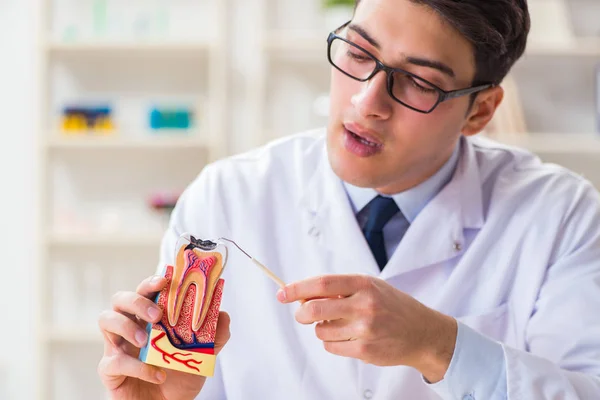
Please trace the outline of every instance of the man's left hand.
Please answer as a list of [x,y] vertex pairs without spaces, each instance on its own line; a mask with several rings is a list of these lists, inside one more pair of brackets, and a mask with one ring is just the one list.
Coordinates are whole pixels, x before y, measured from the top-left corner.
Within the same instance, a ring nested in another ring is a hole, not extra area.
[[296,282],[288,285],[277,293],[279,302],[286,303],[305,301],[296,312],[296,320],[303,324],[317,323],[315,329],[317,337],[323,341],[326,351],[336,355],[355,358],[374,365],[383,366],[405,365],[415,368],[430,382],[434,383],[443,379],[453,355],[457,332],[457,324],[454,318],[447,316],[427,307],[410,296],[394,288],[381,279],[364,275],[327,275]]

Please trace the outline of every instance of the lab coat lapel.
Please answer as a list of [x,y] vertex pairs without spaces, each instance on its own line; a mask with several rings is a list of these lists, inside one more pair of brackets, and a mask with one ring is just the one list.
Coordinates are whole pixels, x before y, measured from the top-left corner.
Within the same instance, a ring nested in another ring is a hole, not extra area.
[[322,252],[328,263],[328,272],[341,274],[356,273],[372,275],[378,275],[380,271],[358,224],[342,182],[333,171],[330,166],[325,145],[317,167],[309,180],[305,193],[300,204],[304,214],[305,228],[306,232],[313,237],[317,249]]
[[463,138],[461,145],[461,156],[455,172],[453,178],[427,206],[419,214],[407,231],[400,244],[381,274],[381,279],[387,279],[406,272],[440,263],[460,255],[465,251],[464,229],[480,229],[484,219],[483,213],[481,180],[475,151],[469,140]]

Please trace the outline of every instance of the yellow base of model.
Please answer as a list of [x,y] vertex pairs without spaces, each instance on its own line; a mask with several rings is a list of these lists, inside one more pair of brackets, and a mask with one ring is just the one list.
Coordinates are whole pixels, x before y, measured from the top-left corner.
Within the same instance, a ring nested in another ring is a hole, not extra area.
[[163,331],[152,329],[144,361],[146,363],[160,367],[208,377],[212,377],[214,373],[216,358],[215,354],[206,354],[195,351],[183,350],[177,349],[172,345]]

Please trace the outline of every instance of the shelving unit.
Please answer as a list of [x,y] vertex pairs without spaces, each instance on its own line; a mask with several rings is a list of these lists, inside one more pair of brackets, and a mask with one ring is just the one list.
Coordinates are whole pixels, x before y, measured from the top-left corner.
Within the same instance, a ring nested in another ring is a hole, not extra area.
[[[101,2],[93,0],[41,0],[40,54],[41,112],[37,150],[39,157],[39,228],[35,235],[38,252],[36,297],[38,305],[36,355],[36,400],[57,400],[76,398],[91,400],[106,398],[95,370],[102,355],[102,340],[96,321],[100,311],[110,306],[110,296],[117,290],[133,288],[155,269],[161,240],[168,216],[149,208],[148,197],[159,192],[174,193],[184,189],[206,164],[228,154],[226,109],[227,105],[227,2],[174,0],[117,2],[106,1],[107,12],[128,8],[129,15],[160,5],[161,12],[184,17],[188,24],[185,32],[177,22],[177,35],[166,31],[159,35],[99,35],[87,32],[86,17],[75,13],[89,13]],[[73,101],[110,103],[115,113],[116,129],[109,135],[87,132],[64,134],[59,128],[60,109]],[[146,122],[149,108],[155,104],[194,104],[196,122],[191,130],[151,131]],[[63,40],[62,30],[74,29],[55,17],[64,14],[71,14],[71,21],[81,21],[77,37]],[[57,7],[68,7],[68,11],[57,12]]]

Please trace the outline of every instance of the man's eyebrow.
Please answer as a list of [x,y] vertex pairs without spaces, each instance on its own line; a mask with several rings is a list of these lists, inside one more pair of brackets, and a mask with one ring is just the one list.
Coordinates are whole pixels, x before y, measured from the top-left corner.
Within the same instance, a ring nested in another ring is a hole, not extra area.
[[[452,68],[442,62],[433,60],[416,57],[406,57],[407,62],[414,65],[427,67],[439,70],[440,71],[452,78],[455,79],[456,75]],[[349,24],[348,29],[352,30],[358,34],[362,37],[369,43],[378,50],[382,49],[380,45],[364,28],[356,24]]]
[[379,50],[380,50],[380,44],[364,29],[358,25],[354,24],[349,24],[348,29],[352,30],[359,34],[361,36],[369,43],[374,47]]
[[452,68],[442,62],[433,60],[407,56],[405,59],[409,63],[414,65],[427,67],[439,70],[440,71],[452,78],[455,79],[456,75]]

